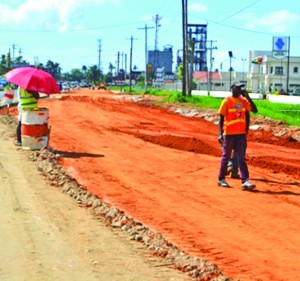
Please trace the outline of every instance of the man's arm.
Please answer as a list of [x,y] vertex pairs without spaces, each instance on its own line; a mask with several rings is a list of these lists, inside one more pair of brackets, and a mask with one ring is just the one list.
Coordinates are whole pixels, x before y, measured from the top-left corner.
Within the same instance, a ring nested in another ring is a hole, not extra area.
[[27,90],[28,92],[32,94],[32,95],[35,99],[39,99],[40,97],[39,93],[34,91]]
[[245,91],[244,90],[243,95],[247,100],[251,106],[251,112],[256,113],[258,112],[258,110],[254,102],[253,101],[250,97],[247,91]]
[[245,119],[246,125],[246,133],[248,133],[250,125],[250,112],[248,111],[246,111]]
[[218,127],[219,133],[218,141],[222,144],[223,142],[223,130],[224,120],[224,116],[220,114],[219,117]]
[[35,99],[39,99],[40,97],[39,93],[37,92],[32,92],[32,94]]

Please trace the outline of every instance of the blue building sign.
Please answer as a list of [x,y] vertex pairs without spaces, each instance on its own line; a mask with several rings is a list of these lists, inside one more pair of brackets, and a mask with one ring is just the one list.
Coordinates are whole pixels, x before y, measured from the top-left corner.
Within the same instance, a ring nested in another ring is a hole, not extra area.
[[287,57],[288,56],[289,46],[289,37],[273,37],[273,45],[272,49],[273,57],[277,59],[283,59]]

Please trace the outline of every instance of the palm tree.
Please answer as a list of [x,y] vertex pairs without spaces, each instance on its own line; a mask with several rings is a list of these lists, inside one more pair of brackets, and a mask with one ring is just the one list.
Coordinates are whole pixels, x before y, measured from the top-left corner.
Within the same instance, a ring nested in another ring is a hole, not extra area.
[[82,67],[83,74],[84,72],[85,79],[86,81],[87,77],[87,68],[84,64]]
[[47,62],[45,67],[45,71],[49,72],[55,79],[59,79],[61,76],[61,68],[58,63],[55,63],[50,60],[47,61],[49,62]]
[[97,65],[94,65],[90,67],[87,72],[87,76],[88,80],[92,82],[93,84],[97,84],[101,79],[102,74],[100,70],[99,70]]

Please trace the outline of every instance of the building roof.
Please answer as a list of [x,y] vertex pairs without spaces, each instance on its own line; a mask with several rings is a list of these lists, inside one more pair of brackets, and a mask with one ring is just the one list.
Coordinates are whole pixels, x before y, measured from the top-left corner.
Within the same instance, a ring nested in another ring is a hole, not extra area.
[[196,79],[200,80],[201,83],[207,83],[208,74],[210,75],[211,80],[213,80],[217,81],[222,79],[221,74],[220,72],[211,72],[209,73],[206,71],[195,71],[193,74],[193,78]]

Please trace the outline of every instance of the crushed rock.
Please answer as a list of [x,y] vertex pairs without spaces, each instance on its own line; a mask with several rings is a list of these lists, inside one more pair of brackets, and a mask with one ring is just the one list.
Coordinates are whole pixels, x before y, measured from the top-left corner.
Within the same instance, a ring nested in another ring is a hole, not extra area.
[[57,188],[62,192],[69,195],[82,207],[90,208],[93,215],[104,220],[107,224],[114,228],[119,229],[126,233],[130,239],[144,244],[154,255],[159,256],[165,259],[177,269],[185,273],[195,280],[204,281],[234,281],[223,275],[219,268],[208,261],[198,257],[190,256],[168,241],[159,233],[154,232],[140,222],[129,216],[123,211],[101,200],[101,199],[87,191],[84,187],[77,183],[76,179],[67,174],[65,170],[59,164],[60,155],[56,150],[45,148],[39,151],[28,151],[28,159],[35,162],[37,169],[45,179],[49,182],[50,186]]

